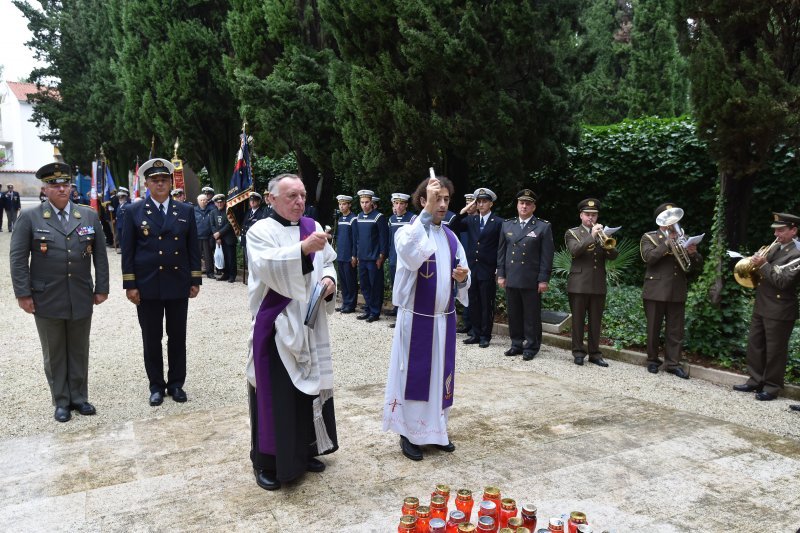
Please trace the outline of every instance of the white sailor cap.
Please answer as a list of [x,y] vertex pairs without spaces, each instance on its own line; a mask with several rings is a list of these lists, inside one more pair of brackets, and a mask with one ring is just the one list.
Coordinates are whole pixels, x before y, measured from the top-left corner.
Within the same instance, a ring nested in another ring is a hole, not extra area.
[[373,195],[372,197],[372,201],[375,202],[381,201],[379,200],[381,199],[377,196]]
[[338,202],[352,202],[353,197],[346,195],[337,195],[336,198]]
[[249,196],[250,199],[255,198],[259,199],[257,200],[261,200],[263,199],[262,195],[257,192],[253,191],[252,191]]
[[394,193],[391,195],[391,199],[393,202],[396,201],[408,202],[410,198],[410,195],[402,193]]
[[357,192],[357,196],[360,198],[366,197],[372,199],[374,199],[373,198],[375,194],[374,192],[370,190],[362,189]]
[[182,188],[176,188],[171,191],[171,196],[175,197],[185,192],[184,191]]
[[493,202],[497,200],[497,196],[491,189],[485,188],[479,188],[474,191],[474,195],[475,199],[488,199]]
[[118,192],[123,192],[127,194],[128,192],[129,194],[129,189],[125,187],[119,187],[118,190]]
[[214,193],[214,189],[212,187],[208,186],[204,186],[203,188],[202,186],[201,192],[206,193]]
[[150,160],[149,160],[142,164],[139,169],[139,177],[142,177],[146,178],[158,175],[171,175],[174,171],[174,165],[170,162],[161,158],[155,158]]
[[225,199],[225,195],[221,194],[216,194],[212,199],[213,202],[216,202],[222,200],[224,201]]
[[118,191],[116,196],[119,197],[128,197],[129,195],[128,191],[126,190],[122,190],[125,188],[120,188],[120,190]]

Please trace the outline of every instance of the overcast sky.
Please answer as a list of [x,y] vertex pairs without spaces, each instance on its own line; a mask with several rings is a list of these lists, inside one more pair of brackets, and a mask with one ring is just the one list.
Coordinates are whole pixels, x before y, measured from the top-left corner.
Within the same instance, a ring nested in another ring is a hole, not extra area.
[[[11,0],[0,0],[0,63],[3,67],[2,78],[11,81],[16,81],[23,78],[27,78],[35,64],[32,51],[23,44],[31,39],[31,34],[27,27],[27,21],[16,7],[12,4]],[[32,5],[39,5],[34,1]]]

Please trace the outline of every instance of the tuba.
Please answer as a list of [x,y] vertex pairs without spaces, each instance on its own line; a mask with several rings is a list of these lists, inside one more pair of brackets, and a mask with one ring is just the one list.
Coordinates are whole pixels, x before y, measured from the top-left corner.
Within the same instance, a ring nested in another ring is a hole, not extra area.
[[667,227],[677,233],[677,238],[668,237],[667,243],[670,250],[681,268],[684,272],[688,272],[691,267],[691,260],[687,251],[684,245],[686,239],[684,231],[678,223],[684,217],[684,210],[675,206],[674,208],[667,209],[657,216],[656,220],[656,224],[661,227]]
[[[740,259],[734,267],[734,277],[737,283],[743,287],[753,289],[757,287],[761,279],[761,275],[753,265],[751,260],[753,256]],[[777,238],[774,242],[769,245],[761,247],[755,255],[766,257],[779,242]]]

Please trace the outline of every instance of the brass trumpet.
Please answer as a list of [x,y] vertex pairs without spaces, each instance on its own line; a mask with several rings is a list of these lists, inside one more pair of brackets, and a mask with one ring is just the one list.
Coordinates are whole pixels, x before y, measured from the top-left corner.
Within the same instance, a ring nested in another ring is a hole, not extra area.
[[616,239],[607,235],[602,228],[597,234],[597,242],[602,248],[606,250],[610,250],[616,247],[617,241]]
[[656,224],[661,227],[667,227],[670,233],[673,231],[677,234],[677,238],[668,237],[667,245],[681,268],[684,272],[688,272],[691,267],[691,260],[687,251],[684,245],[686,241],[685,233],[678,223],[684,216],[684,211],[680,208],[676,207],[663,211],[656,219]]
[[759,271],[754,266],[751,261],[753,257],[757,255],[765,258],[772,250],[775,246],[780,244],[777,238],[769,245],[762,246],[753,256],[743,258],[738,261],[734,268],[734,277],[737,283],[743,287],[753,289],[757,287],[761,278]]

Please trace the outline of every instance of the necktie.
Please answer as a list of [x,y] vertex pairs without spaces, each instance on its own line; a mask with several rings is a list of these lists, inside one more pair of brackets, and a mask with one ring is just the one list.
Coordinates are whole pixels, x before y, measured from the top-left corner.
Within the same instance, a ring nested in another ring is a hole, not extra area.
[[61,221],[62,225],[66,230],[66,228],[68,224],[68,214],[66,210],[61,210],[60,215],[59,214]]
[[481,233],[484,227],[484,217],[480,217],[480,221],[479,228]]
[[167,209],[165,204],[161,204],[160,209],[163,217],[166,222],[167,214]]

